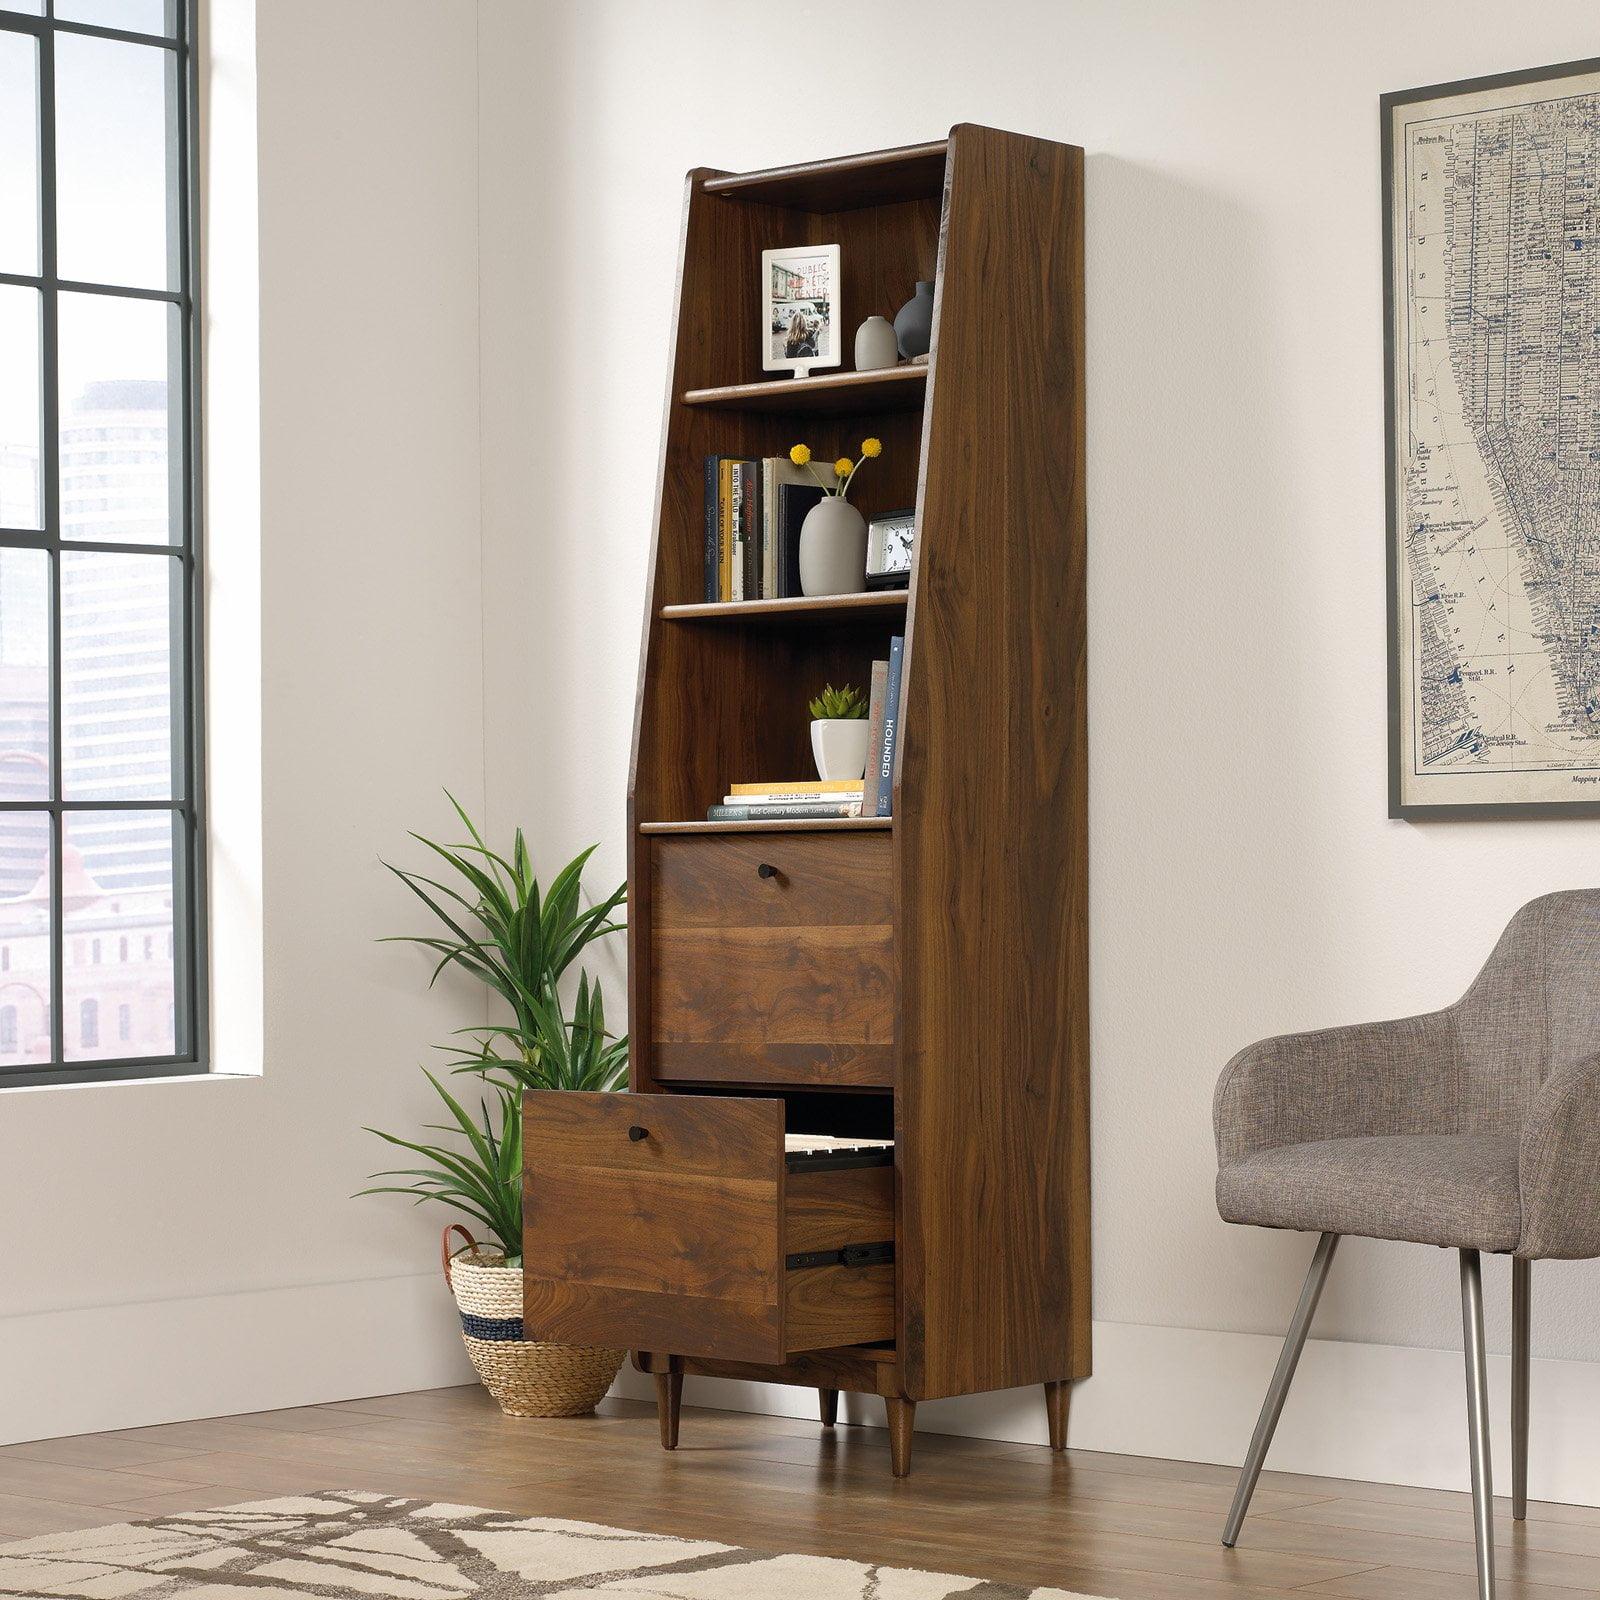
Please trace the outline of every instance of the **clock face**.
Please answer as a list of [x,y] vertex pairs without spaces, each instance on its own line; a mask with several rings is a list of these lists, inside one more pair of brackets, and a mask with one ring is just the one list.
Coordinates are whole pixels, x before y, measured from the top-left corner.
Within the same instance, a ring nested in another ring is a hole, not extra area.
[[910,512],[873,519],[869,543],[868,572],[874,575],[909,574],[915,538],[914,518]]

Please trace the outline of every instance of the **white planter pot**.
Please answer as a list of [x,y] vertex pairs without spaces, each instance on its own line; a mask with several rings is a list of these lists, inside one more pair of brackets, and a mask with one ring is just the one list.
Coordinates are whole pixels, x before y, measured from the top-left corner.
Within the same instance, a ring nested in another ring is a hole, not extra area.
[[867,531],[864,519],[852,504],[837,495],[826,495],[808,512],[802,524],[799,545],[799,570],[802,591],[805,597],[864,592],[866,588],[865,566]]
[[819,777],[822,781],[843,781],[863,778],[868,752],[869,723],[865,718],[849,719],[814,719],[811,724],[811,742]]

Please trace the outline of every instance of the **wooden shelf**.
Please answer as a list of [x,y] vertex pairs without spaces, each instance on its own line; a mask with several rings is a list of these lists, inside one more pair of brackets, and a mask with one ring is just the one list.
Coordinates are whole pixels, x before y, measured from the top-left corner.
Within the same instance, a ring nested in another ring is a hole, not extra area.
[[645,835],[792,832],[879,831],[892,829],[893,817],[859,817],[854,818],[797,819],[789,820],[646,822],[638,824],[638,833]]
[[881,613],[888,615],[904,613],[909,593],[901,589],[843,595],[668,605],[661,608],[660,615],[664,620],[735,623],[753,622],[769,619],[782,622],[820,624],[839,619]]
[[949,140],[938,141],[821,161],[709,178],[704,185],[705,193],[813,212],[835,212],[912,200],[938,199],[943,192]]
[[928,364],[924,362],[875,371],[833,373],[798,379],[779,379],[687,391],[682,398],[685,405],[716,409],[815,415],[860,414],[875,411],[920,411],[925,399]]

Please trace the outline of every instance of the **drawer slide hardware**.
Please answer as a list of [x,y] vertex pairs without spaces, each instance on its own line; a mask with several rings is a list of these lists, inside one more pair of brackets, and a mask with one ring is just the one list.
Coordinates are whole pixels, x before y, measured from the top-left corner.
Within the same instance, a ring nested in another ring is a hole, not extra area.
[[796,1253],[786,1256],[786,1268],[791,1271],[835,1265],[857,1268],[893,1263],[896,1249],[892,1240],[868,1244],[849,1245],[838,1249]]

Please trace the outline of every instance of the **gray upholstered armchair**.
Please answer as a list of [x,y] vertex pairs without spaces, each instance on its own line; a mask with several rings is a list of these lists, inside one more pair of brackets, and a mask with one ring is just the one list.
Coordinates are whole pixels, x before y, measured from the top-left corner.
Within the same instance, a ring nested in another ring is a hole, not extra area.
[[1218,1210],[1230,1222],[1317,1232],[1322,1235],[1248,1454],[1223,1539],[1235,1543],[1340,1236],[1350,1234],[1456,1248],[1460,1253],[1470,1445],[1481,1598],[1493,1597],[1492,1509],[1479,1252],[1510,1253],[1513,1264],[1513,1515],[1525,1517],[1531,1261],[1600,1256],[1600,889],[1547,895],[1519,910],[1466,995],[1453,1005],[1425,1016],[1279,1037],[1243,1049],[1224,1069],[1214,1097]]

